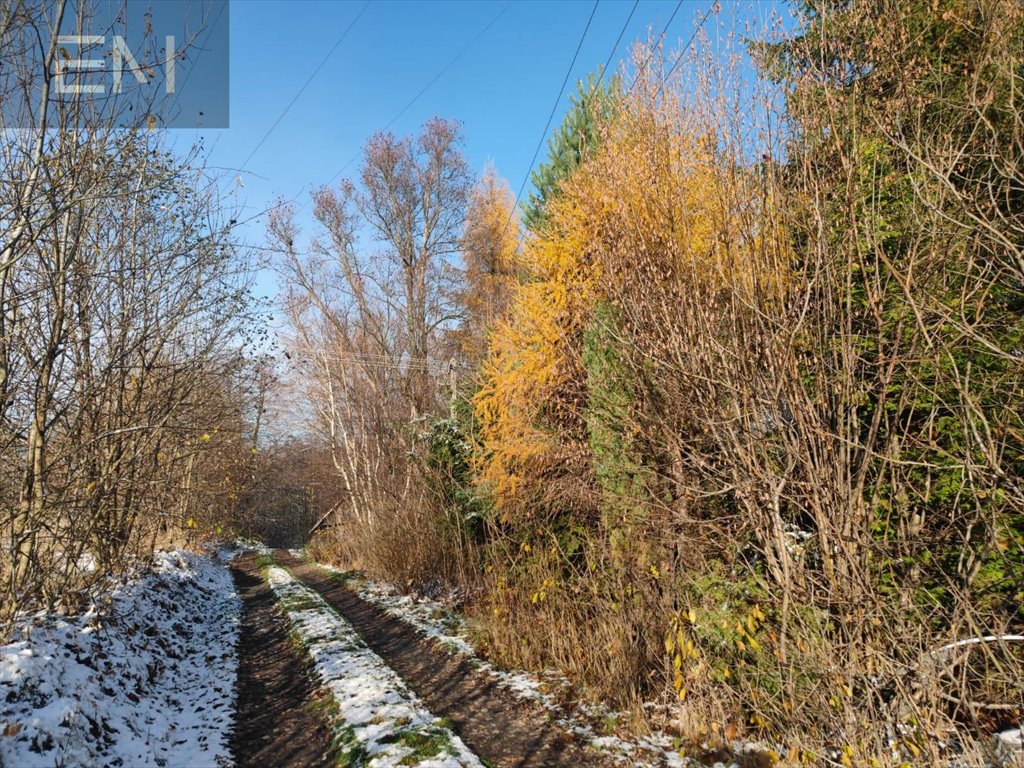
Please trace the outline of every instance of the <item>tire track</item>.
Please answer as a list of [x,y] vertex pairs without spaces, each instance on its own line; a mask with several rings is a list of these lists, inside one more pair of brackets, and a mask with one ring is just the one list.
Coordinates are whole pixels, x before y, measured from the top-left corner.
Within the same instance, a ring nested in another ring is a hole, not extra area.
[[451,722],[453,731],[481,758],[497,768],[568,768],[613,765],[608,757],[575,742],[570,735],[554,726],[545,710],[528,702],[524,702],[500,687],[492,677],[474,668],[465,658],[449,653],[418,633],[413,627],[363,600],[315,567],[278,549],[274,554],[279,563],[289,568],[295,577],[314,589],[354,627],[367,645],[398,673],[435,716],[447,718]]
[[308,658],[290,639],[288,622],[276,607],[273,593],[261,577],[254,553],[247,553],[236,558],[231,565],[232,575],[244,606],[240,634],[235,727],[231,739],[231,750],[238,768],[327,768],[336,766],[337,749],[332,743],[332,733],[324,716],[328,696],[315,683]]

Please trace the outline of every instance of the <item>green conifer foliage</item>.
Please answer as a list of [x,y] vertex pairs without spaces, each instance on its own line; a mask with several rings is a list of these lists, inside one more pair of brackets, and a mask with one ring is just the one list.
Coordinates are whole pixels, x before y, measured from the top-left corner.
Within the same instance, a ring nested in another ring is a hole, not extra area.
[[600,143],[599,127],[614,116],[621,93],[621,82],[618,75],[607,80],[590,75],[586,82],[578,81],[577,94],[570,97],[571,104],[560,126],[548,140],[548,158],[530,175],[534,188],[522,205],[524,225],[531,231],[542,229],[546,223],[545,207],[548,201],[558,194],[560,183],[571,175],[575,169],[589,157]]

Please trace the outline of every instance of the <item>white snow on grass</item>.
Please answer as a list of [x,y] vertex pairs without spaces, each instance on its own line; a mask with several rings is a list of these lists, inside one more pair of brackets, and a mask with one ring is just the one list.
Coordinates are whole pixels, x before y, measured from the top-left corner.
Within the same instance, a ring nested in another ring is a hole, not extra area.
[[441,602],[421,597],[400,594],[394,587],[354,577],[331,566],[319,565],[322,569],[350,577],[347,584],[362,599],[378,606],[391,615],[412,625],[427,637],[436,640],[453,651],[466,655],[472,655],[476,652],[469,639],[464,619]]
[[283,568],[272,566],[266,570],[267,580],[312,660],[321,683],[330,691],[340,712],[333,727],[350,763],[376,768],[414,764],[423,768],[483,768],[482,763],[442,721],[431,714],[391,668],[364,644],[355,629],[326,603],[320,595],[294,578]]
[[152,571],[113,590],[108,605],[74,618],[37,616],[19,626],[11,643],[0,647],[0,765],[13,767],[103,765],[117,768],[231,765],[228,745],[233,716],[240,604],[226,565],[202,556],[178,551],[156,554]]

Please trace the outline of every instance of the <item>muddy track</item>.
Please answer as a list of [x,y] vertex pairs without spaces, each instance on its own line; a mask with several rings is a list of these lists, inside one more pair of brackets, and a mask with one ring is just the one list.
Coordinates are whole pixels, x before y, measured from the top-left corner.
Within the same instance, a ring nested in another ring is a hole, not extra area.
[[275,551],[275,558],[290,569],[294,576],[316,590],[354,626],[368,646],[399,674],[435,716],[447,718],[463,741],[488,764],[500,768],[547,768],[612,765],[609,758],[574,742],[569,735],[551,723],[547,712],[540,707],[521,700],[498,686],[492,677],[476,669],[463,658],[448,652],[404,622],[365,601],[315,567],[293,557],[286,550]]
[[236,588],[243,601],[243,614],[240,632],[236,719],[231,741],[231,749],[238,768],[328,767],[337,765],[331,731],[324,717],[326,694],[315,685],[308,658],[289,638],[289,624],[275,606],[273,594],[261,576],[253,552],[235,558],[231,565]]

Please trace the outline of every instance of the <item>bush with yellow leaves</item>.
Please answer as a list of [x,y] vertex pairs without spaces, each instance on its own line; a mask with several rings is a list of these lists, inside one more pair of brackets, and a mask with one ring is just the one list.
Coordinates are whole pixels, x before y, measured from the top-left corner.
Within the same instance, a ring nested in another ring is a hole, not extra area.
[[[767,253],[778,256],[778,233],[759,212],[761,187],[737,180],[737,172],[719,154],[709,129],[645,76],[599,129],[600,143],[547,203],[544,229],[528,234],[521,256],[525,278],[512,294],[508,315],[493,331],[474,407],[478,427],[475,463],[479,483],[497,503],[489,553],[491,646],[500,658],[539,667],[556,664],[620,704],[649,692],[666,654],[660,640],[673,614],[691,553],[680,550],[679,489],[664,424],[650,414],[663,411],[658,358],[650,346],[677,341],[660,331],[643,297],[693,292],[701,297],[741,287],[746,293],[763,292],[765,301],[777,301],[785,280]],[[667,317],[660,325],[671,331],[677,324]]]

